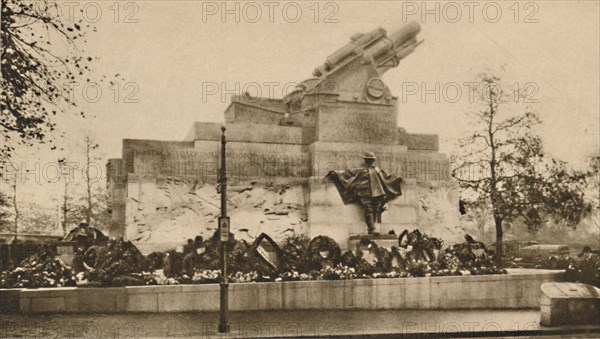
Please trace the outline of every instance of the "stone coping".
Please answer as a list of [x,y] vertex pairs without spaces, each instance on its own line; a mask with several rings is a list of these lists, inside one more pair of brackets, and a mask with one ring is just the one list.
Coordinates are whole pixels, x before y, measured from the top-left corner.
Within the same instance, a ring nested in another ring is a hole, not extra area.
[[[405,278],[358,279],[352,280],[243,283],[229,285],[229,308],[233,311],[267,310],[380,309],[536,309],[540,307],[539,298],[541,283],[564,280],[564,271],[521,272],[512,269],[509,275],[456,276]],[[0,313],[97,313],[215,311],[219,309],[219,284],[200,284],[196,285],[163,285],[95,288],[77,287],[0,290]]]

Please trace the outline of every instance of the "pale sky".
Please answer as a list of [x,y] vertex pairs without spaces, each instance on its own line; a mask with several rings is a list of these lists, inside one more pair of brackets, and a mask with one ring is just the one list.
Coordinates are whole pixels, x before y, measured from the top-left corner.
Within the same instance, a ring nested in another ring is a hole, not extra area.
[[[514,2],[476,3],[471,14],[469,5],[455,1],[461,11],[460,19],[456,17],[456,7],[439,2],[438,23],[433,12],[423,17],[414,10],[425,2],[375,1],[320,2],[318,14],[314,2],[255,2],[250,5],[238,1],[240,22],[236,23],[234,14],[229,14],[222,20],[220,2],[180,1],[135,1],[128,7],[119,2],[119,13],[111,2],[99,2],[103,14],[96,23],[97,33],[89,33],[85,50],[101,59],[96,64],[96,70],[113,78],[116,73],[121,87],[115,104],[115,92],[101,83],[102,96],[97,103],[85,102],[79,86],[74,99],[94,118],[85,120],[69,117],[61,125],[68,135],[63,143],[73,159],[81,150],[81,130],[90,129],[107,157],[120,157],[122,138],[182,140],[194,121],[223,121],[223,112],[232,98],[228,94],[223,101],[220,93],[203,97],[203,88],[212,83],[225,90],[241,92],[245,86],[255,95],[257,83],[265,96],[272,85],[276,96],[281,98],[284,85],[311,77],[312,70],[323,63],[326,57],[345,44],[354,33],[370,31],[380,26],[391,32],[410,20],[419,21],[423,29],[419,36],[425,41],[395,69],[388,71],[383,79],[399,99],[399,125],[411,133],[435,133],[440,135],[442,152],[451,153],[453,138],[464,126],[464,113],[468,106],[468,89],[463,83],[475,81],[475,74],[488,66],[506,64],[511,70],[511,82],[536,87],[537,111],[544,122],[542,133],[548,151],[555,156],[574,163],[599,152],[600,105],[599,94],[600,7],[598,1],[547,1],[529,5]],[[438,104],[432,94],[421,99],[421,90],[435,88],[437,82],[441,89],[457,83],[463,96],[455,103],[441,97]],[[45,150],[20,150],[15,161],[39,159],[52,161],[62,155]],[[417,84],[419,93],[403,98],[403,88]],[[133,82],[138,90],[131,98],[138,103],[123,103],[135,87],[124,85]],[[94,8],[88,5],[88,18],[95,18]],[[427,8],[435,11],[436,2],[427,2]],[[499,6],[502,12],[495,23],[496,10]],[[235,9],[235,1],[227,4],[229,10]],[[261,8],[261,15],[257,16],[256,7]],[[39,186],[35,194],[42,195]],[[303,12],[296,16],[298,7]]]

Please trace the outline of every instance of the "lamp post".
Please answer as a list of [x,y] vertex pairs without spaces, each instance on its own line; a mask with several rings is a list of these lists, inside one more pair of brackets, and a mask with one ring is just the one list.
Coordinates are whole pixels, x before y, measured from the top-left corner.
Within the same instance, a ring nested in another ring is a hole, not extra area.
[[227,249],[226,246],[229,239],[229,219],[227,216],[227,188],[226,165],[226,139],[225,132],[226,128],[222,125],[221,148],[221,165],[220,184],[221,206],[221,215],[218,219],[221,244],[220,253],[222,278],[220,284],[220,319],[218,329],[219,333],[225,333],[229,331],[228,318],[228,287],[227,274],[226,253]]

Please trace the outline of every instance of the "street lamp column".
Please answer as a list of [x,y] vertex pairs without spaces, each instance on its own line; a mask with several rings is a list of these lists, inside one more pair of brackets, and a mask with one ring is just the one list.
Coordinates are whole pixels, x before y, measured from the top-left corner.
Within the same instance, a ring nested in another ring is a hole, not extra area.
[[229,239],[229,219],[227,216],[227,188],[226,165],[226,139],[225,132],[226,128],[222,125],[221,148],[221,164],[220,183],[221,205],[221,215],[219,218],[219,228],[221,244],[220,252],[222,268],[221,266],[222,277],[220,285],[220,320],[218,330],[221,333],[225,333],[229,331],[228,318],[228,291],[227,270],[226,257],[227,259],[226,246]]

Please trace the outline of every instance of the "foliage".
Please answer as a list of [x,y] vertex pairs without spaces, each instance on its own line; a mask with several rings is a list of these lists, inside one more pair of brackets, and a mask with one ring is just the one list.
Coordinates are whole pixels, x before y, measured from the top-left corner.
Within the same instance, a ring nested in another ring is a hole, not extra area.
[[481,98],[477,111],[472,114],[472,122],[473,128],[470,135],[460,140],[460,146],[463,153],[454,159],[456,164],[453,174],[463,189],[462,195],[468,208],[483,210],[489,206],[496,226],[497,253],[502,256],[503,227],[517,221],[524,222],[533,231],[542,226],[550,217],[573,226],[577,225],[590,210],[589,204],[584,200],[583,188],[585,187],[587,174],[568,170],[565,163],[545,157],[541,138],[534,133],[533,128],[541,122],[529,105],[511,102],[508,91],[499,78],[485,72],[478,76],[484,85],[477,95]]
[[[245,273],[241,272],[237,272],[230,274],[228,280],[233,283],[241,283],[257,281],[260,279],[259,274],[255,271],[250,271],[252,272]],[[219,273],[220,275],[220,270]]]
[[[96,195],[92,193],[93,183],[94,179],[91,177],[90,172],[91,165],[96,161],[101,159],[99,155],[95,153],[99,147],[99,146],[92,137],[89,132],[84,136],[85,154],[85,166],[86,170],[85,174],[83,178],[86,185],[87,192],[86,197],[86,208],[85,212],[86,222],[90,225],[98,225],[92,222],[92,218],[94,213],[94,207],[98,207],[98,203],[93,203],[93,196]],[[106,200],[103,210],[106,211]]]
[[286,270],[294,272],[301,271],[309,265],[307,261],[308,257],[308,247],[310,242],[310,238],[303,234],[298,235],[294,234],[286,238],[281,246],[283,254],[283,260],[287,265]]
[[[327,266],[336,266],[340,261],[340,249],[338,244],[331,238],[324,236],[317,236],[310,241],[306,251],[305,262],[306,266],[299,271],[306,272],[314,270],[319,270]],[[298,259],[290,258],[292,260],[296,260]]]
[[551,256],[539,257],[534,259],[534,267],[542,269],[568,269],[575,262],[574,258],[567,255],[549,255]]
[[289,271],[281,273],[277,279],[276,277],[276,281],[305,281],[312,280],[313,278],[314,277],[306,273],[300,273],[296,271],[292,270],[294,271]]
[[133,273],[141,273],[144,265],[145,259],[139,250],[130,241],[116,240],[110,240],[107,245],[97,247],[94,255],[95,259],[90,270],[84,273],[84,278],[90,281],[96,281],[103,285],[117,286],[126,283],[127,279],[123,277]]
[[31,202],[33,203],[19,203],[19,208],[20,214],[18,231],[21,233],[30,234],[60,234],[60,227],[57,222],[56,210],[45,208],[37,203]]
[[409,262],[407,266],[406,267],[407,272],[412,276],[417,277],[425,277],[427,273],[431,271],[431,267],[430,267],[429,263],[428,263],[424,261],[420,260],[413,262]]
[[400,246],[405,248],[409,246],[411,247],[411,253],[413,258],[429,261],[437,257],[437,253],[441,249],[442,241],[438,239],[422,233],[416,229],[409,233],[406,229],[399,237]]
[[76,286],[75,278],[71,269],[54,256],[56,254],[46,249],[39,253],[31,256],[22,261],[19,266],[10,271],[0,273],[0,288],[28,288],[49,287]]
[[105,245],[108,238],[99,230],[86,224],[81,224],[71,230],[64,238],[65,241],[76,241],[80,247],[84,250],[88,250],[90,247],[94,246],[98,248]]
[[[229,233],[229,241],[225,244],[228,250],[227,255],[227,269],[229,272],[238,271],[246,273],[256,271],[262,275],[268,273],[267,268],[262,265],[250,252],[251,245],[244,240],[236,240],[233,234]],[[201,258],[201,269],[216,270],[221,270],[220,254],[221,244],[218,229],[209,239],[205,239],[203,243],[204,251]]]
[[591,158],[589,162],[590,168],[588,180],[587,195],[588,200],[591,205],[592,212],[591,213],[591,221],[596,228],[600,230],[600,155],[595,157]]
[[[105,190],[99,188],[92,192],[92,207],[90,217],[90,226],[103,227],[110,224],[111,218],[108,207],[108,197]],[[86,196],[82,196],[77,199],[70,199],[68,204],[67,219],[67,225],[76,225],[83,221],[87,221],[88,209],[88,201]]]
[[[19,217],[18,232],[26,234],[55,234],[59,233],[59,227],[57,223],[57,219],[56,210],[46,208],[35,202],[25,203],[18,202]],[[15,232],[15,226],[14,211],[9,211],[12,207],[12,197],[9,201],[8,198],[5,205],[0,201],[0,232]],[[6,199],[6,195],[0,193],[0,200]]]
[[[442,255],[423,255],[441,247],[441,241],[416,231],[408,233],[407,240],[391,251],[378,246],[367,239],[364,243],[366,250],[358,251],[356,256],[350,251],[339,256],[339,246],[329,237],[317,237],[310,241],[304,236],[291,236],[282,245],[286,270],[270,270],[255,258],[250,245],[243,241],[237,241],[230,235],[228,260],[231,266],[228,270],[229,282],[330,280],[414,277],[471,274],[490,274],[507,273],[496,267],[493,257],[485,251],[481,252],[477,242],[469,242],[446,248]],[[202,242],[203,254],[198,254],[199,264],[190,272],[181,272],[183,254],[171,251],[165,254],[152,253],[145,258],[131,242],[120,240],[103,241],[100,237],[87,248],[77,249],[73,267],[68,267],[53,255],[46,254],[40,260],[35,256],[23,262],[33,261],[45,268],[59,270],[55,273],[48,271],[51,276],[61,275],[57,280],[61,285],[66,283],[65,277],[76,277],[77,286],[105,286],[187,284],[202,284],[219,282],[221,278],[218,256],[220,244],[217,231],[214,236]],[[37,281],[32,285],[31,278],[37,271],[26,267],[25,271],[5,272],[3,286],[8,287],[30,285],[36,286],[42,283]]]
[[10,208],[11,204],[10,200],[7,195],[2,192],[0,192],[0,232],[10,231],[10,230],[12,226],[12,222],[10,219],[10,212],[7,210]]
[[199,270],[194,273],[194,274],[192,278],[192,281],[196,283],[218,283],[221,278],[222,275],[220,270]]
[[334,267],[328,266],[325,267],[320,270],[319,275],[324,280],[344,280],[353,279],[357,277],[356,272],[354,268],[342,265],[339,265]]
[[34,142],[53,143],[50,137],[56,129],[54,116],[76,105],[69,95],[70,88],[77,79],[84,79],[89,83],[90,63],[93,59],[77,47],[76,42],[84,39],[85,31],[91,29],[90,25],[84,25],[81,19],[76,22],[67,22],[56,15],[60,10],[59,5],[47,0],[33,1],[11,0],[2,0],[1,5],[1,63],[2,83],[0,115],[0,129],[3,139],[0,149],[0,157],[9,158],[16,145],[32,146]]
[[567,280],[577,282],[589,284],[600,287],[600,254],[596,253],[588,253],[583,255],[583,259],[579,261],[573,263],[567,268],[566,273]]
[[[54,201],[61,205],[64,215],[64,209],[66,204],[66,225],[76,225],[82,222],[86,222],[91,226],[103,228],[104,231],[109,231],[111,224],[111,216],[107,190],[97,183],[97,179],[90,171],[102,158],[102,154],[98,152],[99,145],[95,141],[90,132],[84,132],[82,147],[82,152],[84,156],[81,179],[74,180],[70,175],[64,175],[65,185],[65,190],[63,195],[59,199]],[[62,166],[68,164],[67,158],[61,158],[58,163]]]

